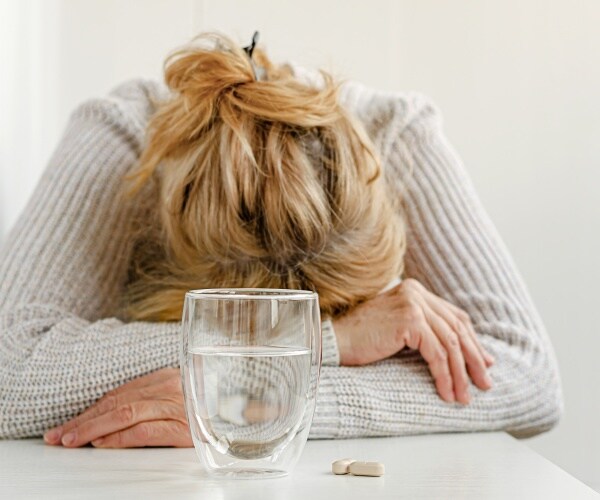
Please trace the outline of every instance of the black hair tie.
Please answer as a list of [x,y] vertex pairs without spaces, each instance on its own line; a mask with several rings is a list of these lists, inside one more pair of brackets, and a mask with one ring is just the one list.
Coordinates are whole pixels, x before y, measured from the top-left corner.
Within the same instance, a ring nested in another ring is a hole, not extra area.
[[252,68],[255,80],[257,81],[266,80],[266,73],[265,69],[261,67],[257,67],[252,57],[254,50],[259,39],[259,32],[255,31],[252,38],[251,44],[243,48],[247,55]]

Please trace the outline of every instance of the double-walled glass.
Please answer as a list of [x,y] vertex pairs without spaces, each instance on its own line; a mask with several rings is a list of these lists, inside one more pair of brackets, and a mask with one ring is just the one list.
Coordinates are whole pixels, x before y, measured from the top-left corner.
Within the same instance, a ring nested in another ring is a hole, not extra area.
[[182,322],[181,370],[188,419],[197,454],[209,473],[234,477],[275,477],[287,474],[296,463],[306,442],[314,411],[321,361],[321,327],[318,294],[309,291],[270,289],[207,289],[190,291],[186,294]]

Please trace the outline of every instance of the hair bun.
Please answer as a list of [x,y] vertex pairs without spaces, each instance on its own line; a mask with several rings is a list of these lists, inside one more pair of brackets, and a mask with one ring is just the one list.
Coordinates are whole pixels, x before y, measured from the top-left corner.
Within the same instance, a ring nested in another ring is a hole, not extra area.
[[248,83],[255,81],[252,65],[245,51],[228,38],[221,35],[211,34],[204,34],[195,38],[193,44],[170,54],[165,62],[165,79],[169,88],[184,95],[207,99],[213,98],[227,90]]

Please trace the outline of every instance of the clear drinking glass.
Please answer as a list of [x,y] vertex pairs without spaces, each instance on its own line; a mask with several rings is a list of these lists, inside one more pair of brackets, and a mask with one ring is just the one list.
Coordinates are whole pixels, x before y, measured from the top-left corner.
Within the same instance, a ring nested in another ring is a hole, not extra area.
[[318,294],[309,291],[273,289],[207,289],[190,291],[186,294],[182,322],[181,370],[188,420],[197,454],[209,473],[239,478],[274,477],[286,475],[296,463],[306,442],[314,411],[321,361],[321,326]]

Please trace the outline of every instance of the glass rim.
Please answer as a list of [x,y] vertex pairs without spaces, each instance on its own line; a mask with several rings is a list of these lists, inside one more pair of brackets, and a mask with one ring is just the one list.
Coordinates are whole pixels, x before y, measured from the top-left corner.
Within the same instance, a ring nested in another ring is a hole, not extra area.
[[276,299],[295,300],[302,300],[313,299],[318,296],[317,292],[308,290],[288,289],[264,288],[209,288],[205,289],[198,289],[190,290],[185,294],[185,298],[196,299],[206,299],[237,300],[272,300]]

